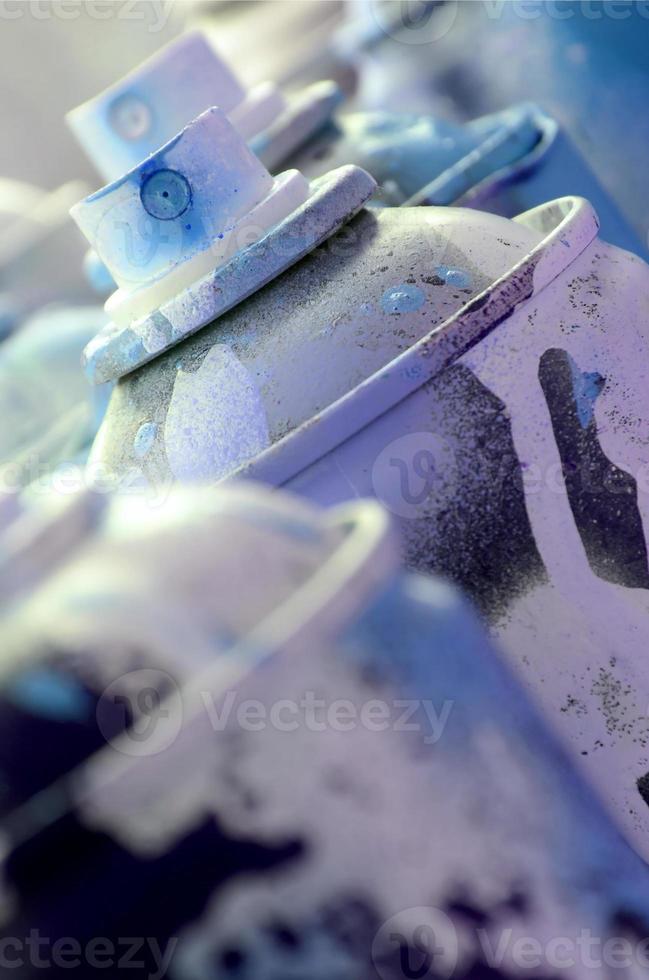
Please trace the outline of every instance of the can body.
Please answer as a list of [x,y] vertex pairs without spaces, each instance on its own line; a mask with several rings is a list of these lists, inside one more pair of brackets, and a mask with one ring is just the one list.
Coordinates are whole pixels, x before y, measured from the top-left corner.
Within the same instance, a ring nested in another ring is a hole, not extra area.
[[[408,564],[452,578],[477,602],[499,642],[582,767],[614,809],[635,845],[645,850],[643,778],[649,767],[645,751],[647,674],[641,652],[648,632],[644,428],[647,268],[643,262],[596,239],[596,218],[582,205],[566,218],[558,201],[530,217],[539,238],[522,239],[526,224],[482,225],[463,240],[462,223],[443,231],[444,247],[424,246],[428,215],[450,222],[453,209],[393,209],[357,219],[359,238],[372,260],[356,266],[356,252],[310,260],[227,316],[119,384],[94,459],[126,477],[144,473],[157,486],[174,479],[221,479],[236,471],[328,504],[367,495],[377,496],[400,521]],[[136,460],[130,447],[147,412],[157,421],[158,437],[145,460]],[[325,271],[330,261],[339,271],[334,301]],[[312,303],[308,336],[301,313],[305,295]],[[457,221],[484,220],[464,210]],[[434,329],[418,342],[415,335],[427,325]],[[387,312],[379,312],[381,296],[388,294]],[[383,245],[382,226],[394,246]]]

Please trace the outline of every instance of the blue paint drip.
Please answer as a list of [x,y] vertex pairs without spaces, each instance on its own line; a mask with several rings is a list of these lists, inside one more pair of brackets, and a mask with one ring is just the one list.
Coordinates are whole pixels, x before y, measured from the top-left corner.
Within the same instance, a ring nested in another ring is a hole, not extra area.
[[446,285],[453,286],[463,289],[472,287],[472,278],[470,274],[464,270],[442,266],[437,266],[434,271],[439,278],[443,279]]
[[423,291],[418,287],[408,284],[402,284],[388,289],[383,295],[381,299],[381,305],[384,312],[391,314],[397,314],[416,311],[425,303],[426,297]]
[[13,703],[35,714],[59,721],[67,721],[71,720],[82,721],[88,717],[91,709],[91,699],[76,680],[47,668],[34,668],[23,672],[8,682],[5,688],[5,694]]
[[569,360],[572,378],[573,392],[578,419],[582,429],[586,429],[592,420],[594,413],[594,403],[605,385],[605,378],[597,372],[581,372],[573,359],[569,355]]
[[152,447],[157,433],[157,424],[154,422],[145,422],[139,428],[134,439],[133,446],[133,450],[136,457],[140,458],[144,458],[148,453]]

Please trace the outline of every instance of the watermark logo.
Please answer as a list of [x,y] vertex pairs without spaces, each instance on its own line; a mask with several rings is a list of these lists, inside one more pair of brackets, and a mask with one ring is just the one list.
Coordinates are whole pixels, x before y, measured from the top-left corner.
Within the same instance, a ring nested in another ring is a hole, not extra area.
[[373,963],[381,980],[420,980],[424,978],[450,980],[454,975],[460,960],[464,969],[467,957],[502,975],[534,974],[559,975],[568,970],[591,971],[623,971],[625,975],[637,968],[645,972],[649,966],[649,939],[640,932],[632,938],[628,935],[597,935],[586,927],[571,935],[547,936],[542,928],[543,938],[506,926],[500,929],[470,926],[465,920],[457,928],[446,913],[434,907],[415,907],[403,911],[389,918],[376,933],[371,950]]
[[[418,736],[425,745],[434,745],[442,738],[453,712],[455,702],[448,699],[435,703],[429,699],[396,698],[391,700],[376,698],[360,701],[344,698],[326,699],[307,689],[298,699],[284,698],[267,702],[249,698],[241,699],[236,691],[230,690],[217,697],[209,690],[199,691],[199,705],[206,715],[211,730],[215,733],[234,730],[251,733],[275,732],[282,733],[343,733],[361,730],[372,733],[394,732]],[[130,756],[155,755],[172,745],[180,733],[183,719],[183,699],[181,689],[168,673],[155,669],[141,669],[129,672],[114,680],[103,692],[98,702],[96,716],[99,729],[108,743],[117,751]],[[115,736],[116,727],[121,734]]]
[[[167,673],[158,669],[144,668],[120,676],[104,690],[97,704],[96,715],[98,728],[108,743],[122,754],[138,757],[155,755],[170,747],[175,741],[181,729],[183,716],[182,696],[174,679]],[[114,737],[115,717],[122,712],[122,732]]]
[[54,463],[34,452],[28,452],[19,460],[0,465],[0,495],[19,493],[28,486],[32,496],[49,496],[53,494],[69,497],[88,491],[98,495],[132,496],[143,499],[153,508],[162,506],[168,498],[174,482],[170,477],[155,484],[149,482],[138,467],[129,467],[119,473],[114,473],[108,465],[92,460],[84,464],[74,460],[60,460]]
[[120,937],[116,939],[98,936],[83,943],[71,936],[53,938],[42,935],[38,929],[31,929],[27,936],[4,936],[0,938],[0,969],[13,970],[28,967],[32,970],[79,970],[82,976],[84,972],[109,969],[112,975],[115,970],[136,969],[139,976],[151,980],[160,980],[167,975],[178,941],[175,937],[164,944],[154,937]]
[[418,45],[431,44],[444,38],[454,26],[458,11],[458,0],[447,0],[443,3],[425,0],[372,0],[370,8],[370,16],[381,32],[399,43],[410,45]]
[[15,21],[25,18],[30,18],[39,22],[52,21],[72,22],[80,18],[101,23],[112,20],[140,23],[148,33],[157,33],[163,31],[167,26],[173,11],[173,0],[0,0],[0,20]]
[[446,440],[436,434],[428,432],[418,432],[402,436],[390,443],[377,457],[372,470],[372,485],[377,498],[393,513],[401,517],[412,519],[422,516],[426,502],[444,487],[444,495],[448,494],[455,478],[456,470],[454,452]]
[[438,980],[449,980],[456,967],[458,955],[458,937],[451,919],[441,910],[431,907],[414,907],[398,913],[384,923],[375,936],[371,949],[372,961],[381,980],[421,980],[434,977]]

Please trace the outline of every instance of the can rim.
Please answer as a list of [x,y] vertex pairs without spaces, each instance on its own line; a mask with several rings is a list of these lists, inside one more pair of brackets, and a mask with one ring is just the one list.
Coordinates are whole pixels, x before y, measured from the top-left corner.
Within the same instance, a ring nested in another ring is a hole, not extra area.
[[583,198],[570,196],[557,199],[518,215],[513,221],[544,234],[543,240],[504,274],[416,343],[348,392],[226,477],[255,479],[278,486],[284,484],[314,463],[428,382],[514,313],[519,306],[538,294],[571,265],[596,237],[599,229],[599,221],[593,206]]

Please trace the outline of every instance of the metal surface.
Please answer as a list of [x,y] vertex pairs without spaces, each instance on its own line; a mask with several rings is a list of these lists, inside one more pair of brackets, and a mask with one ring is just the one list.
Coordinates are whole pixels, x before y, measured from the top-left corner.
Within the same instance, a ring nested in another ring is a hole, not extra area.
[[[642,653],[649,628],[644,486],[645,364],[648,270],[643,262],[598,240],[596,215],[586,202],[565,198],[512,222],[471,211],[417,208],[362,212],[344,234],[202,331],[118,384],[93,456],[119,474],[141,474],[156,487],[178,480],[226,478],[234,470],[327,503],[374,493],[400,518],[409,563],[449,575],[473,595],[508,655],[568,743],[574,758],[604,795],[636,846],[647,853],[645,802],[636,785],[648,769],[646,704],[649,685]],[[143,458],[133,452],[138,429],[146,420],[155,424],[156,436]],[[619,344],[620,317],[633,344]]]

